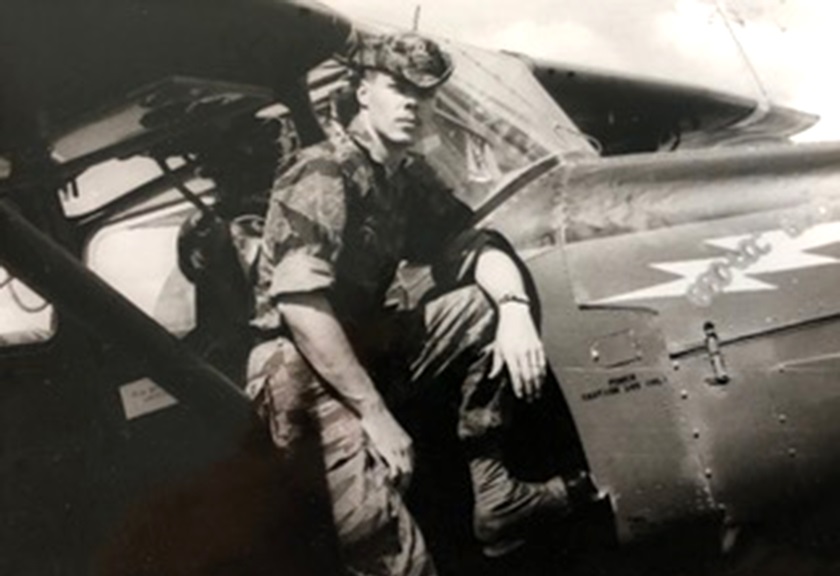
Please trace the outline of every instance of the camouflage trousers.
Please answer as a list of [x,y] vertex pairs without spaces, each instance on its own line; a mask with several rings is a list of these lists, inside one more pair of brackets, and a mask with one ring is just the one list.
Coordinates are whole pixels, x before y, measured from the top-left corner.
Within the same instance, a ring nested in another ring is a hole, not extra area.
[[[269,423],[273,440],[280,450],[293,450],[307,429],[302,423],[305,418],[314,421],[319,433],[335,525],[349,573],[363,575],[430,575],[436,572],[421,534],[396,488],[391,485],[384,464],[372,451],[358,419],[319,378],[289,339],[281,336],[258,345],[250,356],[248,391]],[[359,355],[390,404],[403,405],[420,396],[439,393],[459,398],[458,433],[462,439],[478,438],[501,425],[500,385],[487,382],[486,377],[495,325],[494,313],[485,295],[474,285],[439,296],[411,314],[410,320],[388,328],[374,327],[367,331],[349,327],[347,331]],[[441,386],[457,390],[441,390]]]

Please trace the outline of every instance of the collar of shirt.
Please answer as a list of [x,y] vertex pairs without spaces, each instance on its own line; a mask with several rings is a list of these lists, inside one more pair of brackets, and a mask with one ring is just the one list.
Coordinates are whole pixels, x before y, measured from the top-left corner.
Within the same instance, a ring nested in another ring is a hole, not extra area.
[[357,127],[350,126],[345,127],[337,123],[329,126],[328,135],[345,169],[345,173],[356,185],[361,194],[365,196],[373,189],[377,180],[394,183],[399,177],[404,168],[409,165],[411,161],[410,157],[405,157],[391,173],[387,172],[384,166],[373,159],[369,151],[370,137],[365,131]]
[[373,157],[371,151],[373,144],[370,133],[352,122],[344,130],[348,137],[360,148],[372,165],[378,169],[382,169],[386,177],[391,177],[405,167],[409,160],[407,155],[403,157],[400,161],[390,166],[377,161]]

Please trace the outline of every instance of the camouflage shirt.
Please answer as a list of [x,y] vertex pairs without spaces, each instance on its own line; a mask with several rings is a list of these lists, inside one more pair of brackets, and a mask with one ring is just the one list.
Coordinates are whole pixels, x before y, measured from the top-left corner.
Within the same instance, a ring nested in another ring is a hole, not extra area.
[[277,298],[287,294],[325,290],[340,320],[347,322],[359,322],[382,310],[384,298],[401,260],[432,264],[438,281],[454,284],[469,275],[482,242],[483,233],[467,230],[472,214],[471,210],[456,198],[421,157],[411,155],[390,175],[368,155],[362,134],[335,130],[328,140],[301,151],[295,164],[276,179],[268,208],[257,272],[255,327],[273,331],[282,325],[275,303]]

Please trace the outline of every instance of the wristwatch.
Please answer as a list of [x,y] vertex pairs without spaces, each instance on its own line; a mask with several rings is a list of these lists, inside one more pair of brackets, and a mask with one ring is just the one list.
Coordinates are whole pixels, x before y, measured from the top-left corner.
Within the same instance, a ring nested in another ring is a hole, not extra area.
[[530,306],[531,302],[529,298],[523,294],[510,292],[504,294],[498,299],[496,303],[499,307],[507,303],[516,303],[525,305]]

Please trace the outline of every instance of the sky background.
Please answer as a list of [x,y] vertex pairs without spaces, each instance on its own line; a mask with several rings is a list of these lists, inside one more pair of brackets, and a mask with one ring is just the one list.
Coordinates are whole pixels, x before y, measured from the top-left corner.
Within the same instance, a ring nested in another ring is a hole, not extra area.
[[[821,115],[821,121],[797,140],[840,140],[840,87],[835,60],[840,52],[840,3],[836,0],[621,0],[321,0],[333,8],[353,18],[410,28],[417,4],[421,6],[420,31],[490,48],[506,49],[574,64],[663,78],[758,98],[765,92],[771,101]],[[750,66],[761,81],[756,83]]]

